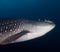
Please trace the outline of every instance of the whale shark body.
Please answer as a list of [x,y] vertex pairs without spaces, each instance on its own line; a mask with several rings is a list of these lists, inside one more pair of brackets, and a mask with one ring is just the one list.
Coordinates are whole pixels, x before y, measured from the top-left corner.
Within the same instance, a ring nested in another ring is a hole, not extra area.
[[48,32],[52,30],[55,26],[55,24],[51,21],[46,21],[48,20],[42,21],[37,21],[31,20],[27,20],[23,19],[25,20],[19,19],[0,19],[0,45],[4,45],[13,43],[26,41],[29,40],[40,37],[44,35]]

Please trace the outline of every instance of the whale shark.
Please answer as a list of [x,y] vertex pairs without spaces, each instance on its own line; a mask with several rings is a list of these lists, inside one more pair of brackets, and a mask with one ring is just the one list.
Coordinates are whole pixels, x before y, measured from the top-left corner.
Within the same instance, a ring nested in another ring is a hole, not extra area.
[[11,44],[18,42],[22,42],[34,39],[40,37],[44,35],[50,31],[55,28],[56,25],[54,25],[56,24],[51,21],[47,20],[42,21],[40,20],[33,20],[19,19],[0,19],[0,45],[4,45]]

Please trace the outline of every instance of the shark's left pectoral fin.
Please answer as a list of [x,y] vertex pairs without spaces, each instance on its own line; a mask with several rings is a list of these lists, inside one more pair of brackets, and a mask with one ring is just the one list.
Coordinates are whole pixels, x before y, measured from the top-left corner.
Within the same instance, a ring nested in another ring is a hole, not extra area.
[[26,30],[24,30],[19,33],[11,36],[2,41],[0,44],[3,45],[11,43],[11,42],[16,40],[22,36],[30,32]]

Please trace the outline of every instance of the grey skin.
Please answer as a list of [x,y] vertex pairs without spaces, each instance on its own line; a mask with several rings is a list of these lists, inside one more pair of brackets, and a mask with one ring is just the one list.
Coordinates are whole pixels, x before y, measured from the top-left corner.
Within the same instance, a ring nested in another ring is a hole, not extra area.
[[[45,33],[46,33],[55,27],[55,24],[52,22],[51,21],[47,21],[45,20],[45,21],[32,21],[32,20],[25,20],[25,19],[23,20],[22,19],[0,19],[0,45],[5,45],[10,43],[21,42],[22,41],[30,40],[30,39],[36,38],[36,37],[41,36]],[[48,28],[48,30],[46,30],[46,32],[45,31],[41,31],[43,29],[43,30],[45,29]],[[38,33],[40,33],[40,35],[37,35]],[[41,32],[39,32],[40,30]],[[34,36],[31,35],[34,35]],[[24,38],[27,37],[27,38]],[[34,33],[36,33],[34,34]],[[30,35],[28,36],[28,35]],[[26,35],[26,36],[25,36]],[[36,35],[37,35],[37,36]],[[35,37],[34,37],[35,36]]]
[[14,35],[8,37],[0,43],[2,45],[8,44],[13,41],[14,41],[20,37],[26,34],[27,33],[29,33],[29,31],[25,31],[27,30],[23,31]]

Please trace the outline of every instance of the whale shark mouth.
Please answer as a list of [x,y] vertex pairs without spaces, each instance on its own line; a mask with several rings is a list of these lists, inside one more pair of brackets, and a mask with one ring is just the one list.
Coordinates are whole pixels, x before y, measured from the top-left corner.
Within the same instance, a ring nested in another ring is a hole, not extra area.
[[20,42],[29,40],[42,36],[53,29],[55,26],[55,24],[51,21],[47,20],[43,21],[42,20],[36,21],[28,20],[14,19],[0,19],[0,44],[3,45],[11,43]]

